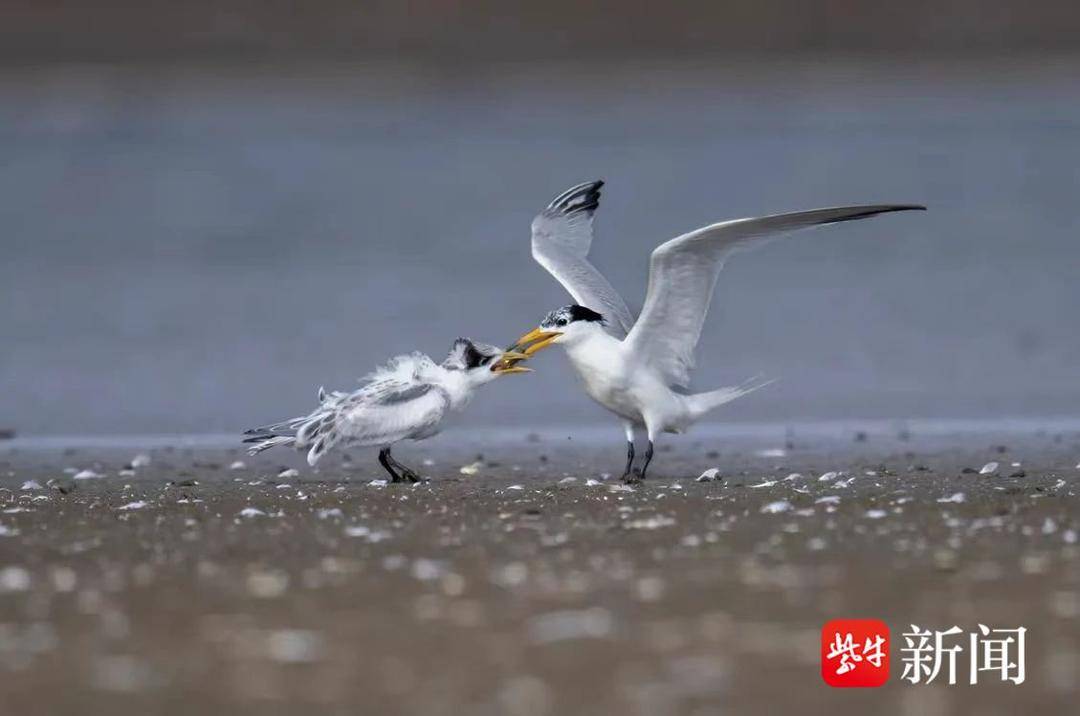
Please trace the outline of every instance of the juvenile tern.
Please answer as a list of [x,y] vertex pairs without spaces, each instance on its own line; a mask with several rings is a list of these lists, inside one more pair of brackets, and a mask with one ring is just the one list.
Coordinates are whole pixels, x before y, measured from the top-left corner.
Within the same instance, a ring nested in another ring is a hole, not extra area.
[[336,446],[378,446],[380,463],[395,482],[418,482],[420,475],[393,459],[390,447],[403,440],[421,440],[437,434],[449,413],[461,410],[468,404],[476,389],[502,375],[530,371],[517,365],[526,355],[459,337],[441,365],[419,352],[396,357],[364,378],[362,387],[352,392],[318,390],[319,407],[308,415],[246,431],[244,443],[253,443],[248,452],[253,455],[279,445],[307,452],[307,462],[313,467],[325,453]]
[[[761,381],[699,393],[686,391],[694,356],[719,272],[727,258],[736,251],[758,246],[784,232],[865,218],[896,211],[926,210],[919,205],[869,205],[828,208],[755,218],[736,219],[702,227],[661,244],[652,252],[646,302],[636,322],[625,302],[587,258],[593,235],[593,216],[599,204],[601,180],[578,185],[557,196],[532,222],[532,255],[570,294],[577,303],[550,312],[536,328],[521,337],[511,349],[529,356],[553,344],[563,345],[589,396],[621,419],[628,443],[624,481],[644,479],[659,432],[680,432],[709,412],[764,385]],[[643,427],[649,440],[644,462],[637,476],[633,474],[635,431]]]

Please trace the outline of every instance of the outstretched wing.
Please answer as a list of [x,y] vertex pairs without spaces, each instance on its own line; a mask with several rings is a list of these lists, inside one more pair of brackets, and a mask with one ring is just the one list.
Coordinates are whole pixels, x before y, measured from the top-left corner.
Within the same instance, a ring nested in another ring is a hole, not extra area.
[[641,315],[625,341],[630,352],[659,371],[671,385],[686,386],[689,381],[689,372],[694,366],[694,350],[698,342],[719,272],[728,256],[735,251],[756,246],[783,233],[816,226],[866,218],[888,212],[926,209],[916,205],[866,205],[822,209],[763,217],[732,220],[704,227],[668,241],[654,250],[651,257],[647,296]]
[[570,294],[577,303],[600,313],[607,319],[609,331],[621,338],[629,332],[635,320],[625,302],[601,273],[587,259],[593,236],[593,217],[598,205],[603,181],[594,181],[578,185],[557,196],[532,222],[532,255]]

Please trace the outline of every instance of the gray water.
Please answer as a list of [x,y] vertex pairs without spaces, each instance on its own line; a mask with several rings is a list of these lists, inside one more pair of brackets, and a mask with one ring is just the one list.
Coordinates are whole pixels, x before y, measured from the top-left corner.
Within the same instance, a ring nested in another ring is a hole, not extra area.
[[[319,385],[343,389],[387,357],[416,348],[440,357],[458,334],[504,345],[536,324],[545,312],[569,300],[529,256],[529,220],[552,196],[575,182],[601,177],[608,181],[598,219],[594,259],[634,307],[641,305],[651,247],[683,231],[725,218],[849,203],[922,202],[931,208],[926,214],[894,215],[807,233],[731,261],[722,275],[700,348],[696,387],[715,387],[761,373],[781,381],[717,413],[717,420],[756,421],[1077,415],[1080,402],[1080,303],[1077,204],[1080,192],[1080,81],[1060,70],[808,67],[549,68],[432,75],[377,67],[114,70],[108,68],[14,69],[0,74],[0,425],[26,434],[228,432],[308,410]],[[534,375],[507,377],[479,395],[464,425],[592,424],[608,418],[581,394],[563,356],[554,349],[534,360]]]

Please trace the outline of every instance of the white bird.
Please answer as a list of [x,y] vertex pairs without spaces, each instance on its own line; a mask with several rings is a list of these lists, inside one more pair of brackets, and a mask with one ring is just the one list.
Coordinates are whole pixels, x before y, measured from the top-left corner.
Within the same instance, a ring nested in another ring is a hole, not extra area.
[[379,462],[395,482],[418,482],[420,475],[395,460],[391,454],[391,446],[403,440],[421,440],[437,434],[451,411],[460,411],[467,405],[477,388],[503,375],[530,371],[516,364],[527,356],[459,337],[441,365],[419,352],[396,357],[364,378],[364,386],[353,392],[327,392],[320,388],[318,395],[320,406],[308,415],[246,431],[244,443],[254,443],[248,450],[252,455],[279,445],[307,452],[307,462],[313,467],[325,453],[336,446],[380,446]]
[[[703,227],[663,243],[652,252],[646,301],[636,322],[623,299],[587,258],[593,235],[593,216],[599,204],[601,180],[578,185],[557,196],[532,222],[532,256],[560,282],[577,303],[550,312],[538,327],[520,338],[511,350],[530,355],[552,344],[563,345],[589,396],[623,420],[628,447],[624,481],[642,480],[652,458],[654,442],[660,432],[680,432],[712,410],[764,385],[759,382],[699,393],[686,391],[694,356],[718,275],[726,259],[735,251],[753,247],[788,231],[865,218],[888,212],[926,209],[916,205],[869,205],[831,208],[727,221]],[[635,429],[644,427],[649,442],[639,476],[633,475]]]

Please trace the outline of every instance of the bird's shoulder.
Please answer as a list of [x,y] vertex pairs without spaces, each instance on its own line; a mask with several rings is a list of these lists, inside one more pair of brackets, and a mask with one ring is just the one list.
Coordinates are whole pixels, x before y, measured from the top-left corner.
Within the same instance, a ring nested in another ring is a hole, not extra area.
[[413,353],[395,357],[366,376],[360,389],[351,394],[349,401],[352,405],[385,406],[399,405],[419,399],[439,391],[440,380],[443,369],[429,357],[420,353]]
[[372,405],[385,406],[393,406],[411,402],[424,397],[436,390],[436,386],[429,382],[414,381],[408,382],[385,381],[371,386],[367,396],[367,403]]

